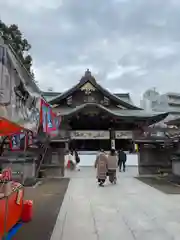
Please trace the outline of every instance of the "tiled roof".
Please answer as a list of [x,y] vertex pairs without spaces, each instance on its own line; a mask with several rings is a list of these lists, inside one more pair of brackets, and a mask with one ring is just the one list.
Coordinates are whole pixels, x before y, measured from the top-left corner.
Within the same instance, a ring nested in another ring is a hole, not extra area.
[[113,110],[105,107],[99,104],[91,103],[86,103],[74,108],[65,108],[59,109],[59,115],[62,116],[70,116],[76,113],[77,113],[83,109],[90,107],[93,107],[98,108],[103,111],[113,116],[121,119],[133,121],[136,120],[148,120],[150,125],[154,123],[162,120],[169,115],[167,114],[169,113],[161,112],[147,112],[143,110],[123,110],[121,109],[117,110]]
[[[123,101],[127,102],[128,103],[133,104],[133,103],[129,94],[130,93],[112,93],[115,95],[120,99]],[[62,94],[61,92],[47,91],[43,91],[42,94],[44,97],[45,99],[46,97],[48,101],[50,99],[51,101],[51,97],[57,97],[57,96]]]

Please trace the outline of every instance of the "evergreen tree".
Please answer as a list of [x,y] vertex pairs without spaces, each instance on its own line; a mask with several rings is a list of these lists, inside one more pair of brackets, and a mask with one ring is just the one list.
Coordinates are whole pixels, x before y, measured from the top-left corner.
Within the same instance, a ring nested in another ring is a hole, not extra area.
[[0,19],[0,35],[3,39],[5,43],[11,46],[21,61],[29,73],[33,76],[34,76],[31,69],[32,65],[32,57],[28,54],[27,54],[28,52],[31,48],[31,46],[26,38],[24,38],[21,32],[16,24],[12,24],[9,26],[8,26],[3,22]]

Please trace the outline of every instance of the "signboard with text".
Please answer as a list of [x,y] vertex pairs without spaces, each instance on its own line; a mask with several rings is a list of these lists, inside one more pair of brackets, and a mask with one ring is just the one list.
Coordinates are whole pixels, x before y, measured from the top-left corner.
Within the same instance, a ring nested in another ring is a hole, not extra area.
[[[110,131],[97,131],[93,130],[91,131],[75,130],[77,131],[71,131],[70,133],[71,139],[75,139],[79,140],[83,139],[87,139],[91,140],[92,139],[110,139]],[[115,139],[132,139],[132,131],[115,131]]]
[[118,139],[132,139],[133,135],[132,137],[132,131],[115,131],[115,138]]
[[71,137],[71,139],[80,139],[78,140],[85,139],[110,139],[110,135],[109,131],[95,131],[91,130],[93,131],[71,131],[70,135]]

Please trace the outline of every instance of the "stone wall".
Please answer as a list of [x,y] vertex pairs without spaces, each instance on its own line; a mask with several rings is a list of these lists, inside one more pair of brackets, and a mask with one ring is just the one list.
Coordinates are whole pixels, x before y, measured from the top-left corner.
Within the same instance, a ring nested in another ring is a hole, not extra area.
[[35,162],[18,162],[14,162],[10,164],[7,164],[5,161],[2,165],[2,167],[3,169],[9,166],[12,169],[13,177],[14,180],[18,180],[19,182],[23,183],[28,180],[32,180],[35,179],[36,176],[35,175],[36,171]]
[[139,173],[140,175],[145,174],[156,174],[160,172],[171,172],[172,170],[172,166],[170,157],[172,152],[172,150],[168,149],[149,148],[145,148],[141,147],[138,156],[138,167]]

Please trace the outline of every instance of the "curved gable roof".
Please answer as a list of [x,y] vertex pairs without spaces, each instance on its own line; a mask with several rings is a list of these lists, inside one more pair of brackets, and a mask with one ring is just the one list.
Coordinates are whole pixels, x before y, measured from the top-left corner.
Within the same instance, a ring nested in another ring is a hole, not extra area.
[[71,109],[67,109],[64,111],[59,111],[62,112],[58,115],[60,116],[67,117],[65,116],[70,117],[84,109],[86,109],[90,107],[93,107],[98,108],[104,112],[105,112],[114,117],[124,120],[131,120],[132,122],[136,120],[143,121],[148,121],[149,125],[154,124],[152,123],[158,122],[162,120],[169,115],[167,114],[169,113],[161,112],[147,112],[143,110],[137,110],[139,109],[133,110],[123,110],[121,109],[117,111],[118,110],[115,110],[109,109],[99,104],[93,103],[86,103]]
[[111,92],[104,88],[99,84],[97,83],[95,79],[91,74],[89,70],[88,69],[85,73],[85,74],[81,79],[78,84],[75,85],[71,88],[57,96],[53,98],[48,102],[53,105],[54,104],[58,104],[56,103],[66,98],[74,92],[82,87],[85,83],[90,82],[92,85],[106,96],[112,100],[116,102],[117,102],[117,104],[121,105],[129,109],[140,109],[138,110],[142,109],[138,107],[121,99],[116,95],[111,93]]

